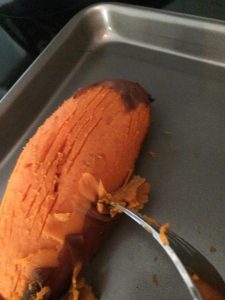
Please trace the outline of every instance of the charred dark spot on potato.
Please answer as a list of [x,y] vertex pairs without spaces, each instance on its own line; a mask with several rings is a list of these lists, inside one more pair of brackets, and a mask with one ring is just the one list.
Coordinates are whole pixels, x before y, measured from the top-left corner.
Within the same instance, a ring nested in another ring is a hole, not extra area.
[[147,105],[148,105],[155,100],[137,83],[132,81],[126,80],[105,80],[107,81],[102,81],[88,86],[83,88],[78,89],[78,91],[74,94],[73,98],[75,98],[86,92],[89,88],[100,86],[109,88],[115,91],[121,95],[124,104],[128,111],[136,108],[141,102],[146,104]]

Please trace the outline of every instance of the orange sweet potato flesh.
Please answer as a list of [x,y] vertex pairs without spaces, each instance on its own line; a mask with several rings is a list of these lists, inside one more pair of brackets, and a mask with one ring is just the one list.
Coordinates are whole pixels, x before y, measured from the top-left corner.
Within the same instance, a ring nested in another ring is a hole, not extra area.
[[0,209],[0,294],[2,298],[16,300],[22,298],[30,283],[36,280],[40,285],[45,284],[50,288],[49,299],[57,299],[63,289],[68,285],[72,275],[74,264],[80,261],[84,265],[97,249],[111,220],[110,216],[101,216],[96,210],[93,204],[97,201],[93,193],[93,199],[89,199],[80,193],[79,182],[83,173],[90,173],[98,180],[102,181],[107,191],[111,192],[115,191],[122,186],[128,175],[132,171],[142,143],[150,123],[150,114],[149,95],[137,84],[129,81],[113,80],[95,84],[79,91],[54,112],[37,131],[22,151],[7,186]]

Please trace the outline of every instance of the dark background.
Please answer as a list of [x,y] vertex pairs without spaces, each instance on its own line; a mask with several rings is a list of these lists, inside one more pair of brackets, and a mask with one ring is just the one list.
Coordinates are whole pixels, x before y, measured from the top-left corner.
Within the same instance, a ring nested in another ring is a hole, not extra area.
[[[0,0],[0,99],[32,62],[43,50],[51,40],[57,33],[78,11],[87,6],[96,3],[104,2],[106,1],[83,0],[78,1],[76,0]],[[138,0],[126,0],[121,2],[145,6],[185,13],[217,19],[225,20],[225,0]]]

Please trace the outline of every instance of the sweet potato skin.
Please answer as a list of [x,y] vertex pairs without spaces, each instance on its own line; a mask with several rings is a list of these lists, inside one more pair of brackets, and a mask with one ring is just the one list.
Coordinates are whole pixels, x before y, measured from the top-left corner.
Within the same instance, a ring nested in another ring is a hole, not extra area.
[[97,180],[101,179],[108,191],[113,192],[119,188],[133,168],[143,140],[150,124],[150,115],[149,96],[138,84],[127,81],[104,81],[79,91],[50,116],[26,145],[19,158],[9,181],[0,209],[0,294],[3,299],[21,299],[30,281],[40,279],[47,282],[50,286],[52,295],[58,295],[59,291],[66,283],[72,271],[71,266],[78,261],[87,261],[97,249],[110,220],[108,216],[101,216],[96,212],[94,204],[97,199],[88,199],[79,192],[79,181],[83,173],[87,172],[93,175]]

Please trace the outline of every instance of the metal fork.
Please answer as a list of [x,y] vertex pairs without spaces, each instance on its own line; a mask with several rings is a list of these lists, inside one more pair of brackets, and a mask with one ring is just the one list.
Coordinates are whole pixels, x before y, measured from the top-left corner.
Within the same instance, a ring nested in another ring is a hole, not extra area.
[[212,265],[203,255],[187,242],[176,234],[169,230],[166,235],[167,235],[169,242],[168,246],[163,243],[160,237],[159,232],[160,226],[150,221],[146,222],[143,217],[124,207],[117,203],[109,202],[109,204],[118,210],[124,213],[131,218],[140,225],[147,231],[150,232],[155,239],[161,246],[171,259],[182,278],[193,300],[204,300],[199,289],[191,277],[195,274],[203,281],[213,288],[225,297],[225,283],[221,276],[218,272]]

